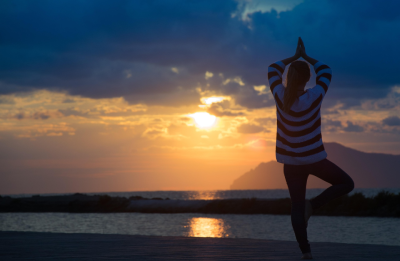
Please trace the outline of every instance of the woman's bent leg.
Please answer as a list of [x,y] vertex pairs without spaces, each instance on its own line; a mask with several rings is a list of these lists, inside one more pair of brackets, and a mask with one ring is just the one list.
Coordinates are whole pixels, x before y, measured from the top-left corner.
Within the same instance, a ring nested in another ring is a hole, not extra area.
[[305,172],[303,166],[290,165],[284,164],[284,173],[285,177],[288,187],[291,199],[291,220],[296,239],[302,252],[302,253],[306,253],[311,252],[310,246],[307,237],[307,231],[305,219],[304,215],[305,211],[305,203],[306,187],[307,179],[309,174]]
[[313,209],[317,209],[330,201],[336,198],[344,195],[350,192],[354,189],[354,183],[352,179],[349,175],[336,165],[330,161],[326,159],[319,162],[307,165],[309,173],[316,176],[321,179],[333,185],[325,190],[318,196],[310,200]]

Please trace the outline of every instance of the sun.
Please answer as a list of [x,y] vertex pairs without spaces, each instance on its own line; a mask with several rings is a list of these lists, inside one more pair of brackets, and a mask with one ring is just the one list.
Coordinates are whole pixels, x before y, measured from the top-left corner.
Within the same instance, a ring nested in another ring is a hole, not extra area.
[[196,123],[197,127],[202,128],[210,128],[214,126],[216,122],[217,118],[217,117],[206,112],[198,112],[194,113],[189,115],[189,116],[194,119],[195,123]]

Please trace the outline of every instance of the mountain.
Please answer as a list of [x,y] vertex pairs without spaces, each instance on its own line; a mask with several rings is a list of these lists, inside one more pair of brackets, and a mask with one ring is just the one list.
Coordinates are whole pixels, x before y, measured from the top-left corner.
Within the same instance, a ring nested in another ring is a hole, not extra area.
[[[355,183],[355,188],[379,188],[400,187],[400,155],[396,155],[377,153],[368,153],[349,148],[337,143],[324,143],[325,149],[328,155],[328,159],[340,167],[352,177]],[[230,188],[234,190],[245,189],[287,189],[287,185],[283,173],[283,164],[273,161],[265,163],[261,163],[254,169],[247,172],[234,181]],[[307,188],[327,188],[330,184],[310,174],[307,184]]]

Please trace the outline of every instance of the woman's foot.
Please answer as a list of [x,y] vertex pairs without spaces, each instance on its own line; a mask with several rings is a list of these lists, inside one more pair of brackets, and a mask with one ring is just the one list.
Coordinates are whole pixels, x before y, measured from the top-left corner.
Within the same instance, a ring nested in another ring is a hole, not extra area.
[[313,212],[312,206],[310,201],[308,200],[306,200],[305,205],[305,217],[306,227],[308,227],[308,221],[311,216]]
[[313,258],[310,252],[308,253],[304,253],[301,259],[313,259]]

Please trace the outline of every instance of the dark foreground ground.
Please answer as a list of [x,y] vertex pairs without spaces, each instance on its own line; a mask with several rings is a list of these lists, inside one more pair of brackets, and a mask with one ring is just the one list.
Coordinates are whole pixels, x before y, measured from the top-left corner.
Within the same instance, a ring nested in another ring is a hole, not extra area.
[[[127,260],[282,260],[300,260],[301,255],[296,242],[268,240],[246,239],[212,238],[167,237],[153,236],[112,235],[98,234],[74,234],[52,233],[18,232],[0,232],[0,260]],[[354,261],[365,260],[388,261],[400,261],[400,247],[395,246],[327,243],[312,243],[313,256],[315,260],[329,260]]]

